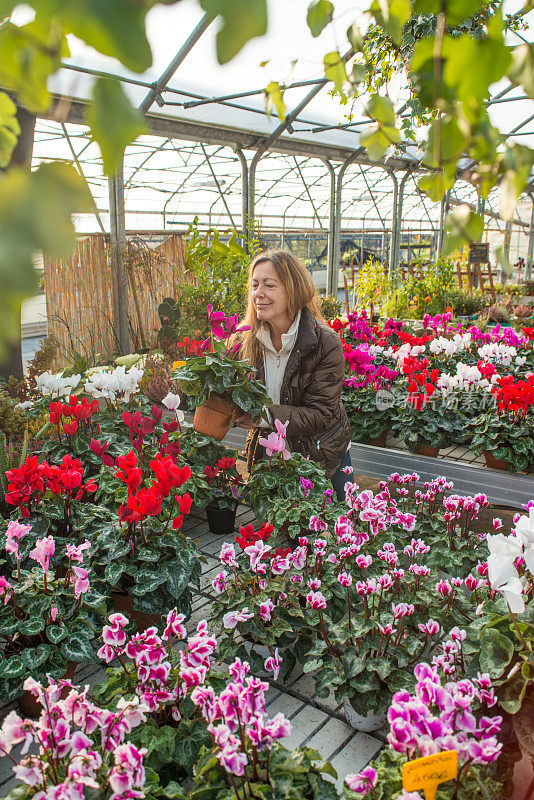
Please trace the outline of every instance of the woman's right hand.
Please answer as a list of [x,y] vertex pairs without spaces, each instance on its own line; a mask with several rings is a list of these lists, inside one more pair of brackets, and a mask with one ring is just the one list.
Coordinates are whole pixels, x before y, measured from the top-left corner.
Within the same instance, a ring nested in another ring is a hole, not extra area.
[[254,421],[250,414],[245,413],[240,415],[234,419],[234,425],[248,430],[252,430],[259,426],[260,420]]

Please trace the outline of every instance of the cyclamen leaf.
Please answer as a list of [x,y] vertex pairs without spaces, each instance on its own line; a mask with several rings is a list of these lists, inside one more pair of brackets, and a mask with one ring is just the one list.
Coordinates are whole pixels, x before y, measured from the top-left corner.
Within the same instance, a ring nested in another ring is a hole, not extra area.
[[313,37],[317,37],[330,22],[332,18],[334,10],[334,4],[329,0],[313,0],[308,7],[307,18],[307,23]]
[[112,174],[120,164],[126,147],[130,144],[139,136],[147,131],[147,126],[144,117],[132,106],[125,93],[119,80],[106,78],[99,78],[96,82],[93,89],[93,103],[88,109],[87,120],[93,136],[99,145],[102,156],[105,174]]

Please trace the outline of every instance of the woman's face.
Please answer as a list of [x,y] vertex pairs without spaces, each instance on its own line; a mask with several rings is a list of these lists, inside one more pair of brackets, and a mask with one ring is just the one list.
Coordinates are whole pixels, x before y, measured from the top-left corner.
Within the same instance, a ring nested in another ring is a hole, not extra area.
[[283,327],[289,321],[288,306],[288,294],[271,261],[262,261],[254,269],[252,280],[252,298],[258,319],[262,322],[278,324]]

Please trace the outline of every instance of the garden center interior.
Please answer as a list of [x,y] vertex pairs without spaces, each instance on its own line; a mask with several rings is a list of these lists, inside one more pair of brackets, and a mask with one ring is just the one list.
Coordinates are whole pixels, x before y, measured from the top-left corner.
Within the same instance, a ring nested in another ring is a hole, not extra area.
[[[31,113],[31,171],[55,164],[70,166],[92,202],[72,210],[73,248],[32,252],[38,289],[22,301],[20,337],[9,343],[16,368],[0,368],[0,543],[0,696],[0,796],[41,800],[87,800],[94,790],[105,800],[166,797],[181,800],[359,800],[434,800],[433,783],[409,777],[414,759],[451,757],[459,766],[440,785],[438,800],[533,800],[534,783],[534,160],[534,59],[532,3],[468,4],[508,22],[501,44],[511,52],[527,45],[528,63],[519,76],[504,68],[479,105],[514,156],[483,197],[479,189],[490,159],[463,150],[439,199],[431,199],[420,180],[447,168],[429,161],[429,131],[454,104],[440,100],[411,137],[413,85],[403,69],[386,86],[400,136],[377,156],[367,147],[372,91],[335,88],[322,60],[328,49],[342,53],[348,25],[368,8],[362,1],[268,0],[269,27],[221,65],[219,0],[172,0],[155,5],[145,18],[153,65],[136,73],[88,35],[69,35],[69,50],[48,77],[49,105]],[[313,276],[328,334],[340,337],[345,367],[342,398],[352,427],[345,500],[335,500],[328,471],[287,445],[283,424],[259,442],[267,454],[256,461],[235,418],[245,412],[257,419],[270,402],[250,365],[232,358],[226,344],[246,309],[248,263],[262,249],[291,250]],[[147,127],[127,143],[109,171],[92,110],[95,85],[115,83]],[[406,22],[434,14],[432,0],[375,0],[370,12],[379,28],[406,6]],[[221,431],[199,419],[211,396],[231,404]],[[435,9],[434,48],[441,46],[439,22],[457,13],[452,0]],[[458,246],[449,248],[455,221],[481,217],[475,235],[457,221]],[[15,9],[13,23],[25,24],[37,2]],[[521,187],[511,212],[504,187],[515,179]],[[458,120],[476,131],[474,104]],[[67,676],[73,686],[41,688]],[[27,229],[47,228],[46,212]],[[0,243],[4,224],[0,177]]]

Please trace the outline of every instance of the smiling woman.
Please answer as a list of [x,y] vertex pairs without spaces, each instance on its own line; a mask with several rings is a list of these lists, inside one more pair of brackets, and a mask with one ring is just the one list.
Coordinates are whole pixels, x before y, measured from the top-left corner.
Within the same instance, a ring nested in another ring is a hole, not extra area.
[[[347,448],[350,440],[350,426],[341,399],[344,371],[344,358],[339,336],[324,324],[316,302],[316,287],[307,269],[292,253],[271,249],[257,256],[250,266],[248,302],[245,324],[251,328],[243,334],[241,354],[255,365],[273,403],[269,409],[271,425],[277,420],[287,428],[287,442],[291,450],[300,452],[322,465],[332,481],[339,498],[344,500],[344,486],[349,477],[340,468],[350,468],[350,456]],[[259,424],[246,414],[236,418],[236,424],[253,432]]]

